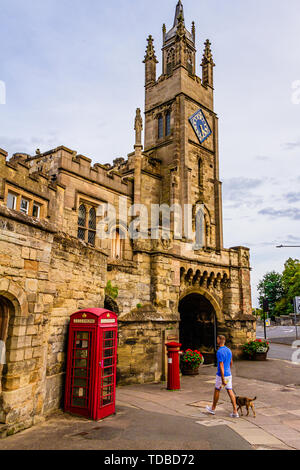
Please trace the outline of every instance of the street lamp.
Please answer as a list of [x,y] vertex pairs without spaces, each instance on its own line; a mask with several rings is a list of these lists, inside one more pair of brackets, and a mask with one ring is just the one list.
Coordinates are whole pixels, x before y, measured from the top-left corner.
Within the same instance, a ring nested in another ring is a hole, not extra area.
[[293,246],[279,245],[281,246],[276,246],[276,248],[300,248],[300,246]]

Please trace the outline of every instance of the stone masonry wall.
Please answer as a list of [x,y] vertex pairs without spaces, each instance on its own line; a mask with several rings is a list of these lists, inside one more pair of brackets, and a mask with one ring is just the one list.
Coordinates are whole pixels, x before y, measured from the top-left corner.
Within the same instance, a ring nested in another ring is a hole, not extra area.
[[3,370],[2,379],[2,411],[0,419],[4,425],[4,432],[14,432],[32,425],[40,420],[42,416],[59,407],[62,395],[62,387],[65,364],[65,345],[67,328],[70,315],[83,307],[103,307],[106,265],[106,256],[100,251],[88,248],[82,243],[63,234],[56,234],[54,226],[45,221],[37,222],[33,227],[31,218],[21,214],[17,215],[0,206],[0,298],[9,299],[14,307],[10,313],[7,341],[7,363]]

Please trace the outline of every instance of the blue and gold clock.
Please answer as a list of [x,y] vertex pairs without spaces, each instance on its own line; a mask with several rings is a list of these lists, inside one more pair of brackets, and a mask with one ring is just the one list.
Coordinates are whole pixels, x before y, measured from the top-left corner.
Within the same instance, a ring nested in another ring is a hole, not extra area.
[[212,131],[201,108],[189,118],[190,122],[196,135],[197,135],[198,139],[201,144],[212,134]]

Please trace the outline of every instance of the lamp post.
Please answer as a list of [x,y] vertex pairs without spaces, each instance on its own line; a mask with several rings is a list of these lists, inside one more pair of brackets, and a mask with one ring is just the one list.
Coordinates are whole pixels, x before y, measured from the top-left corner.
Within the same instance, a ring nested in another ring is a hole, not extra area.
[[276,246],[276,248],[300,248],[300,246],[292,246],[282,245],[278,245],[280,246]]
[[265,340],[267,339],[266,326],[266,313],[269,313],[269,300],[266,298],[264,298],[263,300],[263,304],[264,320],[264,334]]

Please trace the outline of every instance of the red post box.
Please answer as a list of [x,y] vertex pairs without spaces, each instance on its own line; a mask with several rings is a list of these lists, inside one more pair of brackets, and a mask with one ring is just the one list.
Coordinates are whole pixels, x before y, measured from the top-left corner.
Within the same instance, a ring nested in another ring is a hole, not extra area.
[[175,342],[171,342],[166,344],[168,355],[168,381],[167,390],[180,390],[180,372],[179,359],[179,355],[181,344]]
[[65,397],[65,410],[74,414],[81,415],[94,420],[99,420],[115,413],[116,377],[117,349],[117,339],[118,327],[116,314],[105,309],[88,309],[74,313],[71,317],[69,331],[67,365]]

